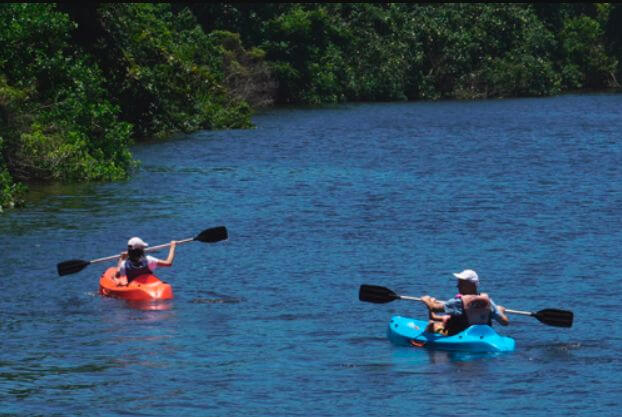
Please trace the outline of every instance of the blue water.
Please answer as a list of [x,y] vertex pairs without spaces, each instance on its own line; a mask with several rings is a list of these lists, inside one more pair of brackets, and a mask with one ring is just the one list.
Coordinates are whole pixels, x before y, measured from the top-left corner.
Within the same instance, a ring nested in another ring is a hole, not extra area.
[[[30,193],[28,207],[0,214],[0,239],[2,296],[0,303],[0,416],[204,415],[209,416],[408,416],[415,415],[618,416],[622,400],[622,331],[619,323],[622,274],[622,95],[587,95],[537,99],[348,105],[319,109],[276,109],[255,117],[256,130],[203,132],[165,142],[137,146],[133,151],[143,164],[132,180],[117,183],[41,188]],[[467,268],[479,271],[483,290],[507,308],[535,311],[549,307],[574,311],[573,329],[549,327],[530,317],[510,316],[511,326],[496,330],[516,339],[517,351],[492,358],[393,347],[386,339],[386,327],[392,313],[425,318],[423,305],[403,300],[381,305],[358,302],[358,286],[363,283],[382,285],[404,295],[450,297],[456,292],[451,273]],[[120,253],[129,237],[137,234],[152,245],[193,236],[207,227],[226,225],[230,240],[212,244],[196,242],[178,247],[174,267],[156,272],[174,286],[175,299],[154,311],[97,295],[97,278],[109,264],[95,264],[74,275],[57,277],[56,263],[75,258],[88,260]]]

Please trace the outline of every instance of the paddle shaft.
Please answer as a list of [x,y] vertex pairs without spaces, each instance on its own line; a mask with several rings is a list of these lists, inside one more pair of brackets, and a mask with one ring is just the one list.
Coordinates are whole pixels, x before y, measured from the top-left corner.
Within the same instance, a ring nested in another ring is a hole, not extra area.
[[[528,316],[535,316],[535,313],[526,311],[507,309],[505,309],[505,313],[512,314]],[[416,301],[420,301],[423,300],[419,297],[400,295],[398,295],[399,299],[406,300]]]
[[[525,311],[515,310],[509,309],[505,309],[505,313],[520,315],[529,316],[534,316],[535,314],[531,312]],[[402,300],[419,301],[423,300],[419,297],[410,296],[402,295],[396,295]]]
[[[89,264],[99,263],[108,261],[113,260],[119,258],[123,254],[119,254],[111,256],[96,259],[89,261]],[[159,245],[151,247],[146,248],[144,252],[154,252],[168,247],[172,244],[170,242],[168,243]],[[194,240],[194,238],[188,238],[182,240],[176,241],[177,246],[178,245],[190,242]]]
[[[561,327],[571,327],[572,321],[572,312],[562,311],[558,312],[563,315],[555,317],[555,315],[551,314],[551,310],[544,310],[537,312],[533,312],[509,309],[505,308],[504,313],[533,317],[546,324]],[[421,298],[409,296],[397,295],[398,299],[406,300],[421,301]]]
[[400,295],[396,295],[400,298],[399,299],[405,300],[416,301],[421,301],[423,300],[419,297],[410,296]]
[[[533,317],[539,321],[548,325],[559,327],[571,327],[572,325],[574,314],[570,311],[555,309],[546,309],[535,312],[524,311],[518,310],[504,309],[505,313],[521,315]],[[380,304],[388,303],[399,299],[404,300],[423,301],[421,297],[416,297],[396,294],[395,292],[385,287],[375,285],[361,284],[359,291],[359,300],[362,301]]]
[[[79,272],[90,264],[103,262],[119,258],[127,252],[123,252],[120,254],[96,259],[89,261],[78,259],[73,259],[61,262],[57,264],[57,270],[59,275],[62,276]],[[228,233],[226,227],[222,226],[202,230],[203,231],[194,237],[176,241],[176,244],[183,244],[193,241],[197,241],[205,243],[213,243],[228,239]],[[152,252],[171,246],[170,242],[145,249],[145,252]]]
[[505,309],[505,312],[511,314],[521,315],[526,316],[535,316],[534,312],[515,310],[509,309]]

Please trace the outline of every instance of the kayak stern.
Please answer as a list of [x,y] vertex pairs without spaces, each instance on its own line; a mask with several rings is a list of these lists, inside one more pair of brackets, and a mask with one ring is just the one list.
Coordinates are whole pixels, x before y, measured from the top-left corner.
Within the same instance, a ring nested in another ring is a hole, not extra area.
[[159,279],[155,276],[151,274],[142,275],[134,279],[126,286],[120,286],[112,279],[116,273],[117,268],[110,266],[102,275],[99,282],[99,291],[101,295],[133,301],[146,301],[165,300],[173,298],[173,291],[171,285]]
[[512,352],[515,348],[515,342],[512,338],[500,335],[489,325],[474,325],[453,336],[444,336],[440,334],[424,332],[428,322],[400,316],[393,316],[390,321],[387,332],[387,336],[392,343],[399,346],[411,346],[450,351],[477,352]]

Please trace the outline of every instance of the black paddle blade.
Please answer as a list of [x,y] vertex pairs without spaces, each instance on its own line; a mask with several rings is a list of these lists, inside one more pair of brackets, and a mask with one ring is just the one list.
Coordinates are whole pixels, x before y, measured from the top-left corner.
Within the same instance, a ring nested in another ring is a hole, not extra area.
[[228,233],[226,227],[220,226],[221,227],[216,227],[204,230],[198,235],[193,239],[202,242],[212,243],[228,239]]
[[73,259],[75,260],[70,260],[59,263],[57,265],[58,274],[61,276],[76,273],[80,271],[91,263],[88,261]]
[[359,300],[362,301],[374,303],[387,303],[399,299],[399,296],[389,289],[381,286],[363,284],[360,286],[359,293]]
[[552,326],[561,327],[571,327],[573,322],[573,312],[555,309],[545,309],[537,312],[533,315],[541,322]]

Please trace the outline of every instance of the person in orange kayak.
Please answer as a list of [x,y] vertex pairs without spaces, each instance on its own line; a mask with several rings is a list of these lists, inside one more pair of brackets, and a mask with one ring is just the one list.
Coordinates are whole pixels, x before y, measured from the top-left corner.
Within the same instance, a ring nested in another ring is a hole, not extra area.
[[128,242],[128,251],[121,254],[118,264],[118,270],[115,279],[119,285],[128,285],[132,280],[141,275],[153,273],[157,267],[168,267],[172,266],[175,254],[176,241],[171,241],[168,257],[165,261],[145,254],[145,248],[149,245],[138,237],[133,237]]
[[430,322],[426,331],[449,335],[458,333],[475,324],[486,324],[491,325],[493,319],[504,326],[508,325],[509,321],[505,313],[505,308],[500,305],[496,305],[488,295],[478,291],[479,277],[474,270],[467,269],[461,272],[452,274],[459,280],[457,284],[459,292],[454,298],[444,302],[429,296],[424,296],[420,299],[428,306]]

